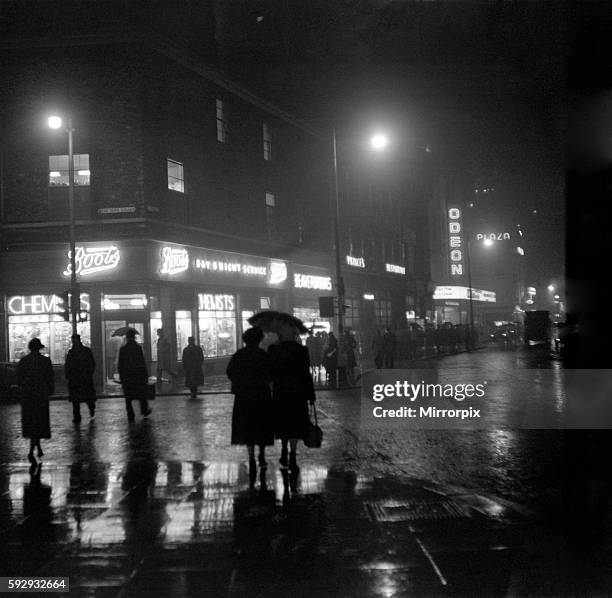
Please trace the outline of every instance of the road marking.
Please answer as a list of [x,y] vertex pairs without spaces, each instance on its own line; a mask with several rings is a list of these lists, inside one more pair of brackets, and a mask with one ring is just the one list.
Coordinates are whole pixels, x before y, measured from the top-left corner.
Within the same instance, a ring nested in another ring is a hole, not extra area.
[[443,586],[447,586],[448,582],[447,581],[428,550],[422,541],[418,537],[415,532],[414,528],[410,524],[409,529],[424,555],[427,558]]

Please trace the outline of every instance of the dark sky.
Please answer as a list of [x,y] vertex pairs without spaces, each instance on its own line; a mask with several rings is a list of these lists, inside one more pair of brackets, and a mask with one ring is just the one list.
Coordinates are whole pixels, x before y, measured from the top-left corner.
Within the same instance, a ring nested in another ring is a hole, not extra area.
[[348,131],[379,121],[388,124],[402,140],[424,141],[443,156],[457,157],[477,186],[495,187],[494,211],[501,223],[519,221],[535,245],[529,261],[531,276],[543,279],[563,272],[565,56],[567,49],[567,16],[564,3],[512,2],[422,2],[352,0],[296,2],[291,1],[216,2],[216,36],[219,64],[296,112],[323,125],[333,119]]

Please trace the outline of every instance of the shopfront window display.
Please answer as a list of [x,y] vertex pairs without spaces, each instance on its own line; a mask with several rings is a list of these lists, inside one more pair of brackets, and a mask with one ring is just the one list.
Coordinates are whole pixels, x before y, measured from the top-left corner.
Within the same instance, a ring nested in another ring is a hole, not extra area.
[[199,306],[198,318],[199,330],[199,339],[205,358],[219,357],[231,355],[236,351],[236,321],[235,300],[234,295],[214,294],[198,294]]

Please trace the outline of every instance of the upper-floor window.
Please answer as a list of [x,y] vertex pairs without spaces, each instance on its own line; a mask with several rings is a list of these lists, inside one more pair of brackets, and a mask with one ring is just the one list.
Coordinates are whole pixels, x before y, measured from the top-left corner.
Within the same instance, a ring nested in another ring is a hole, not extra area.
[[[69,155],[57,155],[55,156],[49,156],[49,187],[60,187],[69,185]],[[81,186],[90,186],[89,154],[76,154],[73,156],[74,162],[74,185]]]
[[276,231],[276,199],[273,193],[266,192],[265,196],[266,212],[266,225],[268,237],[271,241],[272,240]]
[[267,122],[263,122],[263,152],[264,160],[270,161],[272,158],[272,132],[271,128]]
[[184,193],[184,179],[183,164],[179,162],[169,159],[167,159],[168,181],[168,189],[179,192]]
[[227,142],[228,124],[226,104],[220,99],[216,99],[216,114],[217,136],[218,141],[223,143]]
[[267,208],[268,207],[273,208],[276,206],[275,195],[272,193],[266,192],[265,200]]

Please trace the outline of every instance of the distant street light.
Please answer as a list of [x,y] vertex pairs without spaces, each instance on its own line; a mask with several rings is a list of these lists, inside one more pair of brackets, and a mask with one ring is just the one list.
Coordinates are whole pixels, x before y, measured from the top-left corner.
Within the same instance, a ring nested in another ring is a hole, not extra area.
[[547,287],[548,289],[548,291],[553,292],[555,291],[555,286],[551,284]]
[[[74,172],[73,129],[71,116],[67,116],[66,131],[68,135],[68,167],[69,213],[69,220],[70,224],[69,237],[69,249],[71,277],[71,290],[70,309],[72,329],[72,335],[77,334],[77,315],[80,309],[80,295],[78,289],[76,274],[75,220],[74,205]],[[53,115],[48,118],[48,126],[53,129],[58,129],[62,127],[63,121],[60,116]]]
[[483,244],[488,247],[492,245],[493,245],[493,240],[488,238],[483,241]]
[[382,134],[377,134],[371,137],[370,142],[372,148],[377,151],[381,151],[385,149],[388,144],[388,139],[386,135]]

